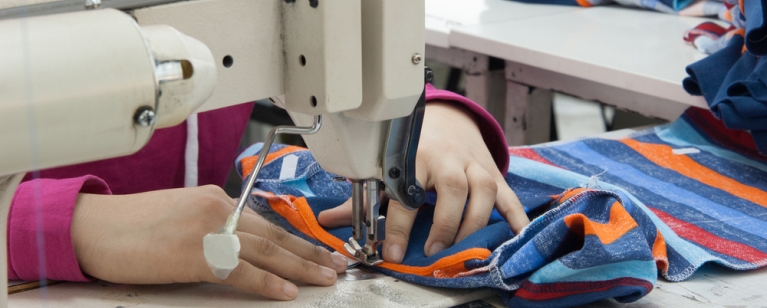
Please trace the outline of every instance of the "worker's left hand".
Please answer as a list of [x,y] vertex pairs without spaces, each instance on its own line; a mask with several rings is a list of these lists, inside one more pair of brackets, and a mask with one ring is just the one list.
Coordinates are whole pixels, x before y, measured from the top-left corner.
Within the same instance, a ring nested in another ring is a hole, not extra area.
[[[474,232],[486,226],[494,206],[506,220],[514,232],[518,233],[529,221],[517,196],[507,184],[495,163],[477,125],[472,118],[459,108],[447,103],[430,101],[427,105],[417,156],[416,168],[417,178],[424,186],[425,190],[436,190],[438,194],[432,227],[424,248],[425,256],[431,256],[462,240]],[[383,255],[386,262],[400,263],[403,259],[417,211],[405,209],[399,202],[391,201],[388,208],[386,224],[386,237],[383,247]],[[335,227],[352,225],[352,209],[351,200],[347,200],[344,204],[332,209],[321,212],[318,218],[320,224],[326,227]]]

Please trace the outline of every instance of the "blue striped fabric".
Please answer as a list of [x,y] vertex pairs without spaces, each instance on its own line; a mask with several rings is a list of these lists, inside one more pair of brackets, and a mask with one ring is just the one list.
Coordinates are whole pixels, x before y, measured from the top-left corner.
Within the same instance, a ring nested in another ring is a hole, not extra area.
[[[510,149],[510,166],[505,180],[516,192],[532,221],[519,235],[513,234],[497,212],[491,216],[488,226],[437,255],[425,257],[423,247],[432,223],[435,195],[431,194],[418,214],[403,264],[382,263],[378,270],[407,281],[434,286],[460,288],[488,287],[497,289],[507,304],[516,307],[547,306],[553,307],[579,305],[610,298],[623,302],[635,301],[651,291],[659,275],[670,281],[680,281],[691,277],[699,267],[709,262],[740,270],[754,269],[767,264],[767,161],[760,157],[748,134],[728,129],[705,110],[691,109],[674,123],[640,132],[621,140],[591,139]],[[315,219],[320,211],[339,205],[350,196],[350,184],[331,180],[333,175],[323,171],[305,149],[274,146],[249,205],[260,212],[271,212],[292,232],[318,244],[340,251],[345,240],[351,236],[351,228],[322,229]],[[299,156],[295,178],[279,179],[283,157],[289,154]],[[257,157],[243,155],[242,165],[249,166]],[[255,145],[249,153],[254,153],[261,145]],[[675,154],[682,148],[687,154]]]

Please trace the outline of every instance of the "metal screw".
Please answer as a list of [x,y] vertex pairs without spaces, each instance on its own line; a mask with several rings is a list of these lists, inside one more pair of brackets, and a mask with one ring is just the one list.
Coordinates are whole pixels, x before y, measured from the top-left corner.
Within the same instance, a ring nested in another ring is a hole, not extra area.
[[431,83],[434,77],[434,73],[433,72],[430,68],[426,67],[425,70],[425,82],[427,83]]
[[423,202],[424,195],[421,193],[417,193],[416,195],[415,193],[414,199],[416,203],[420,203]]
[[148,106],[144,106],[139,108],[136,112],[134,116],[134,120],[135,124],[140,126],[147,127],[153,125],[156,117],[156,115],[152,108]]
[[390,169],[389,170],[388,174],[390,178],[395,179],[399,178],[401,174],[401,170],[399,168],[395,167],[394,167]]
[[418,64],[423,60],[423,56],[418,53],[415,53],[412,57],[412,63],[417,65]]
[[84,5],[86,9],[95,9],[99,8],[101,4],[101,0],[86,0]]

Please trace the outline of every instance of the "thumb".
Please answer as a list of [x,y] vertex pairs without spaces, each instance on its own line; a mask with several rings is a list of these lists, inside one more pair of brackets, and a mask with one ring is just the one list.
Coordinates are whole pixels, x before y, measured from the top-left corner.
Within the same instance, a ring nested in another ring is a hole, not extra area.
[[332,228],[346,226],[350,226],[352,223],[352,202],[351,198],[342,204],[334,208],[320,212],[318,218],[318,222],[324,227],[328,228]]

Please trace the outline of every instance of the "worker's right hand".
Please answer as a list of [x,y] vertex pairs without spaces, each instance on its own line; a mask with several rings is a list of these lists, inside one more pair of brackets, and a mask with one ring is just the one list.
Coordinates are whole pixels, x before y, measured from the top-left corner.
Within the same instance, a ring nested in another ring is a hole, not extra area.
[[[423,249],[425,256],[432,256],[457,243],[486,226],[494,209],[507,221],[512,231],[517,235],[530,222],[523,207],[514,191],[508,185],[493,158],[473,117],[462,109],[449,102],[431,101],[427,103],[416,161],[416,177],[426,190],[435,190],[438,195],[435,206],[432,226]],[[389,204],[386,220],[386,238],[383,245],[383,257],[386,262],[401,263],[405,255],[405,250],[408,246],[410,235],[418,210],[408,210],[393,199]],[[337,207],[320,212],[318,220],[322,226],[330,228],[350,225],[352,221],[352,204],[350,200]]]
[[344,272],[347,267],[346,257],[333,255],[329,251],[290,234],[251,211],[243,211],[236,234],[241,242],[240,262],[227,279],[221,280],[214,277],[206,262],[203,252],[203,238],[207,233],[217,232],[237,204],[216,186],[201,187],[166,190],[119,196],[79,194],[71,228],[72,239],[76,256],[81,269],[86,274],[96,278],[117,283],[144,284],[156,284],[186,282],[208,282],[226,284],[273,299],[290,300],[297,296],[297,287],[281,277],[317,285],[328,286],[334,284],[338,273]]

